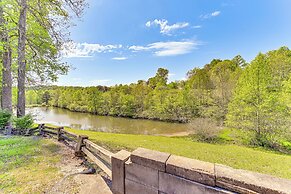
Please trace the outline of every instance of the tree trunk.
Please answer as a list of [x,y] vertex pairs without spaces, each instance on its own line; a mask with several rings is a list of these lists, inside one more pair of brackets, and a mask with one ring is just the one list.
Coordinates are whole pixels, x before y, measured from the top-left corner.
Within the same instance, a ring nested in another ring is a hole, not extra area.
[[1,31],[3,46],[2,60],[3,64],[2,77],[1,106],[3,110],[7,110],[11,112],[12,112],[12,80],[11,65],[12,61],[11,56],[12,51],[10,46],[9,43],[9,39],[8,34],[6,30],[6,23],[3,14],[3,10],[1,6],[0,9],[0,23],[2,31]]
[[11,53],[12,51],[10,47],[8,45],[7,47],[9,48],[5,48],[3,55],[3,62],[2,81],[2,109],[12,112],[12,84],[11,65]]
[[[1,29],[0,33],[2,44],[4,43],[5,31],[5,27],[4,29],[5,22],[3,14],[3,8],[4,7],[0,6],[0,29]],[[1,109],[3,109],[2,100],[2,93],[3,95],[2,89],[2,85],[3,85],[2,83],[0,87],[1,91]],[[3,65],[3,52],[1,52],[2,61],[1,61]],[[0,0],[1,5],[2,4],[2,0]],[[3,49],[4,51],[4,46]]]
[[[6,29],[6,23],[3,14],[3,10],[1,6],[0,9],[0,23],[2,31],[1,32],[1,36],[2,34],[1,40],[3,44],[3,48],[2,59],[3,64],[2,77],[1,100],[1,108],[10,112],[12,112],[12,75],[11,68],[12,60],[11,56],[12,52],[9,42],[9,38],[8,33]],[[11,123],[12,122],[8,122],[7,126],[5,126],[6,132],[7,135],[11,135],[12,128]]]
[[21,7],[19,20],[18,27],[19,36],[18,39],[18,88],[17,109],[17,117],[20,117],[25,115],[25,88],[26,66],[25,55],[26,35],[26,25],[27,5],[27,0],[21,0],[20,3],[20,7]]

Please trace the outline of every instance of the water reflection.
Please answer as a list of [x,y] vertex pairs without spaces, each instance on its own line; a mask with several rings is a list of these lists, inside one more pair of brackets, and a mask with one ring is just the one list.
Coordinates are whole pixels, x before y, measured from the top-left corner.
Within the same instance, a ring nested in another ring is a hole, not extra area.
[[36,107],[34,108],[29,108],[28,111],[36,116],[37,123],[47,123],[59,126],[66,126],[78,129],[86,130],[90,129],[91,130],[106,132],[118,133],[137,134],[174,134],[188,131],[188,124],[170,123],[149,120],[133,119],[113,117],[107,116],[99,116],[87,113],[81,113],[73,112],[64,109],[51,107]]

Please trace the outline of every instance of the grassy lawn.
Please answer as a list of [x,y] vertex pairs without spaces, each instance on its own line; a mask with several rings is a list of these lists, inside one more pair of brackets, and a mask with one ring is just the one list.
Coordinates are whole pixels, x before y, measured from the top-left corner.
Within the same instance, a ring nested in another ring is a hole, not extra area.
[[61,175],[58,173],[58,169],[54,166],[60,161],[60,156],[58,156],[56,152],[58,151],[59,147],[50,140],[27,137],[19,137],[5,138],[0,136],[0,193],[42,193],[47,188],[53,185],[57,179],[59,179]]
[[195,142],[188,138],[163,137],[159,136],[138,135],[120,134],[106,133],[65,128],[69,131],[79,134],[88,135],[90,140],[104,146],[113,151],[121,150],[122,149],[133,150],[140,147],[161,151],[196,159],[223,164],[236,168],[249,170],[272,175],[284,178],[288,178],[291,179],[291,155],[281,154],[276,152],[255,148],[251,148],[235,145],[229,145],[211,144]]

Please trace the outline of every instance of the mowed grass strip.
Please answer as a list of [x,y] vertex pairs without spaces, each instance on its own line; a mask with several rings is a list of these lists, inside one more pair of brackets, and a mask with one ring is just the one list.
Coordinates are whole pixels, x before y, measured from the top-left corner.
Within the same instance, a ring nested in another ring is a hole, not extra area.
[[142,135],[120,134],[107,133],[72,129],[66,127],[66,130],[77,134],[88,135],[90,140],[98,144],[106,147],[112,151],[117,151],[122,149],[126,149],[131,151],[139,147],[142,147],[187,157],[205,161],[222,164],[233,167],[233,168],[242,169],[273,175],[278,177],[291,179],[291,155],[282,154],[275,152],[257,148],[252,148],[235,145],[230,145],[212,144],[196,142],[193,141],[189,138],[185,138],[154,136]]

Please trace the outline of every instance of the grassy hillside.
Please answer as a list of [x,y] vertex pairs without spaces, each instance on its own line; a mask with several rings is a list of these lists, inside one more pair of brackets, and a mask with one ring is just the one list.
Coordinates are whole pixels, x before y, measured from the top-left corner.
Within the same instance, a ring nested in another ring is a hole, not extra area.
[[272,175],[284,178],[288,178],[291,179],[291,170],[290,166],[291,162],[291,155],[281,154],[276,152],[234,145],[229,145],[211,144],[195,142],[188,138],[176,138],[156,136],[140,135],[118,134],[107,133],[70,129],[66,129],[70,131],[79,134],[88,135],[89,139],[114,151],[122,149],[134,150],[138,147],[142,147],[183,156],[196,159],[223,164],[236,168],[244,169]]

